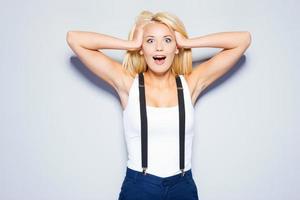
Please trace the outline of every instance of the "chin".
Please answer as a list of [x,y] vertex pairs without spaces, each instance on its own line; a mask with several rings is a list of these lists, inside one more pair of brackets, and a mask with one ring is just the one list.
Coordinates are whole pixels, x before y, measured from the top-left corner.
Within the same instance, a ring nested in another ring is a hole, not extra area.
[[165,65],[167,64],[159,65],[158,65],[154,63],[153,65],[152,63],[150,68],[148,64],[148,68],[152,69],[150,70],[155,72],[158,73],[164,73],[168,71],[170,69],[171,65],[167,66]]

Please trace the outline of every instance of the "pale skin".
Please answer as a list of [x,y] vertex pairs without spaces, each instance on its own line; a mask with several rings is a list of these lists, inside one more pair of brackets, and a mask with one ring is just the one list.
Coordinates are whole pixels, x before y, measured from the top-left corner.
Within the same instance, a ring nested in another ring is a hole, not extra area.
[[[250,45],[251,41],[251,37],[250,33],[246,31],[213,33],[208,35],[186,39],[179,33],[170,29],[163,24],[155,23],[141,22],[136,27],[133,40],[130,41],[99,33],[78,31],[69,31],[67,34],[67,41],[70,47],[86,67],[87,67],[94,73],[113,87],[117,92],[120,98],[123,111],[127,106],[129,90],[132,84],[133,79],[120,63],[105,55],[99,50],[104,49],[133,50],[139,50],[140,54],[144,56],[148,66],[148,71],[144,72],[146,105],[156,107],[172,107],[178,105],[176,83],[175,79],[170,70],[170,66],[174,57],[178,52],[178,48],[196,48],[207,47],[222,48],[222,50],[206,61],[193,67],[192,73],[183,76],[187,82],[191,99],[194,107],[196,99],[203,90],[231,69],[244,53]],[[162,54],[167,56],[163,65],[156,65],[152,57],[158,54]]]

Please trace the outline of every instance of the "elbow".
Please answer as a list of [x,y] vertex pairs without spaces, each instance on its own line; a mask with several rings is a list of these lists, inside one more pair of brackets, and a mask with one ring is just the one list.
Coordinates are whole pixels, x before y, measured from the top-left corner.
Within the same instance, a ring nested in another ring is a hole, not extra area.
[[246,31],[243,32],[244,37],[242,38],[244,38],[243,41],[243,43],[247,46],[245,47],[249,47],[252,41],[252,37],[250,32]]
[[68,31],[66,35],[66,40],[69,45],[72,45],[74,42],[74,36],[75,32],[73,31]]

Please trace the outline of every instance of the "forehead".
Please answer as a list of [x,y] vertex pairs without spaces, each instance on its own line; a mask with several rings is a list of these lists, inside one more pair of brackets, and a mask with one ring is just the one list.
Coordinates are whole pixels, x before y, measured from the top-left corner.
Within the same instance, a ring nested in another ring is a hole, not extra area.
[[154,36],[159,36],[170,35],[174,35],[174,31],[170,29],[167,25],[160,23],[154,22],[156,23],[150,23],[144,26],[144,32],[145,36],[151,35]]

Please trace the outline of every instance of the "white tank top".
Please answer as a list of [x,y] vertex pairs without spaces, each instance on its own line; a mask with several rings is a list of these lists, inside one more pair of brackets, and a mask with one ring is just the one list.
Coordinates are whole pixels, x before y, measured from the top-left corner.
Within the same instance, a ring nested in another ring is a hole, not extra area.
[[[149,173],[161,177],[167,177],[181,173],[179,166],[179,113],[178,106],[168,107],[155,107],[146,105],[147,112],[148,134],[148,164],[147,173]],[[138,74],[136,74],[129,91],[128,102],[126,107],[123,111],[123,120],[126,143],[128,154],[127,167],[137,171],[142,172],[141,157],[141,129],[138,78]],[[194,133],[194,108],[192,104],[191,97],[187,83],[183,75],[179,75],[181,80],[184,94],[185,112],[185,171],[191,169],[192,144]]]

